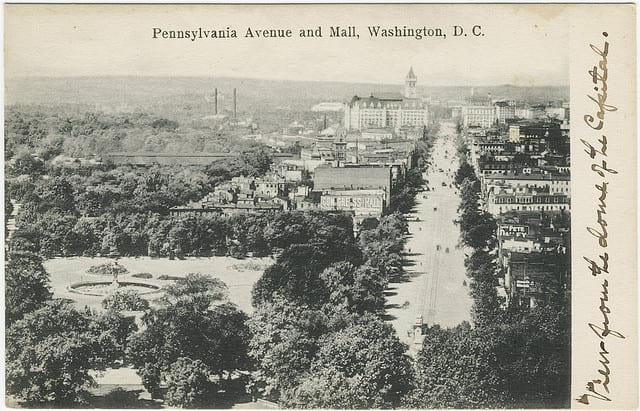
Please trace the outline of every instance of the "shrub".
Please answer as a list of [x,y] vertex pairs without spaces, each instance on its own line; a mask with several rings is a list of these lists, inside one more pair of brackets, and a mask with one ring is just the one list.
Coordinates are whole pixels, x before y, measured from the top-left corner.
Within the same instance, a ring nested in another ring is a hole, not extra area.
[[108,310],[119,311],[141,311],[149,308],[149,302],[139,296],[136,292],[130,290],[128,291],[116,291],[102,301],[102,307]]
[[207,397],[211,394],[213,386],[209,379],[209,372],[206,365],[201,360],[192,360],[185,357],[181,357],[169,367],[169,371],[164,374],[164,378],[167,382],[168,388],[165,398],[166,404],[173,407],[188,408],[198,408],[203,406]]
[[146,273],[146,272],[144,273],[137,273],[132,275],[132,277],[144,279],[150,279],[153,277],[151,273]]
[[173,281],[182,279],[183,277],[174,276],[163,274],[158,277],[159,280],[173,280]]
[[126,268],[114,261],[114,262],[95,265],[90,267],[86,272],[90,274],[103,275],[107,275],[116,278],[121,275],[125,275],[129,272]]
[[264,264],[262,264],[255,262],[248,262],[246,263],[238,264],[234,264],[231,268],[234,270],[242,272],[245,271],[261,271],[265,270],[268,266]]

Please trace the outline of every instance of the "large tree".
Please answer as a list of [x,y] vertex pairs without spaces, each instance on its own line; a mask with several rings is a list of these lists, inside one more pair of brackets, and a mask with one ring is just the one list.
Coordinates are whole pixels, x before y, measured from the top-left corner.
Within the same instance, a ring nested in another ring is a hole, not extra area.
[[373,315],[365,315],[346,328],[323,336],[320,341],[320,348],[309,372],[297,387],[287,392],[283,399],[285,405],[300,408],[390,408],[398,406],[402,397],[411,388],[411,369],[409,359],[405,352],[407,347],[398,339],[392,327]]
[[568,300],[556,304],[543,305],[530,309],[520,309],[514,308],[512,312],[507,312],[499,323],[483,327],[488,331],[479,330],[478,337],[489,335],[495,342],[494,352],[498,361],[498,372],[508,383],[507,387],[513,400],[509,406],[516,408],[531,408],[535,407],[554,408],[570,408],[571,329]]
[[377,269],[384,278],[388,281],[393,276],[402,272],[403,261],[402,254],[406,241],[405,234],[407,230],[407,224],[403,217],[398,213],[394,213],[389,215],[382,217],[380,223],[375,227],[371,229],[361,231],[359,239],[360,245],[367,260],[367,264]]
[[328,331],[330,326],[328,317],[322,312],[314,309],[304,304],[294,303],[277,296],[272,301],[263,303],[256,309],[248,323],[251,330],[250,355],[256,363],[257,371],[254,376],[258,386],[266,396],[276,399],[281,391],[295,387],[299,380],[309,368],[313,359],[319,348],[318,339]]
[[328,301],[328,291],[325,284],[319,276],[322,271],[334,262],[347,261],[355,265],[361,265],[361,253],[354,242],[342,242],[344,243],[297,244],[290,246],[279,255],[275,263],[265,270],[262,276],[256,283],[252,291],[252,301],[255,307],[264,302],[271,301],[276,293],[290,300],[315,306],[320,306]]
[[384,289],[387,284],[387,280],[383,277],[377,269],[366,265],[357,267],[348,262],[339,262],[330,266],[323,271],[320,276],[329,291],[329,305],[332,309],[343,310],[360,314],[368,312],[375,313],[382,313],[384,310]]
[[426,331],[423,346],[416,359],[416,379],[415,388],[405,400],[405,405],[411,408],[492,408],[505,406],[509,398],[505,392],[506,382],[501,374],[496,373],[497,365],[496,353],[493,347],[494,342],[489,338],[481,338],[466,322],[450,330],[441,329],[438,325]]
[[32,154],[26,151],[23,151],[16,155],[8,168],[9,173],[14,176],[27,175],[37,175],[41,174],[44,170],[44,162],[39,158],[34,157]]
[[162,373],[170,369],[171,364],[181,357],[187,357],[193,360],[201,360],[208,368],[209,372],[222,376],[223,372],[231,372],[238,369],[246,369],[248,365],[247,346],[249,338],[248,329],[245,324],[246,315],[229,302],[211,304],[210,300],[199,298],[184,299],[182,298],[173,303],[146,313],[143,318],[144,330],[131,338],[128,349],[129,357],[141,376],[145,387],[152,395],[158,396]]
[[5,268],[5,313],[7,324],[10,324],[24,316],[25,314],[42,307],[52,296],[51,290],[49,284],[49,275],[43,267],[41,258],[35,254],[24,252],[11,252]]
[[477,179],[474,168],[468,163],[466,159],[463,159],[460,163],[460,165],[456,173],[454,181],[457,186],[461,186],[464,180],[476,181]]
[[232,255],[241,256],[245,256],[248,252],[252,252],[254,256],[264,256],[269,254],[269,246],[264,234],[266,227],[270,219],[269,216],[257,215],[240,215],[229,217],[230,236],[231,244],[229,247]]
[[92,321],[90,327],[91,332],[96,336],[97,347],[100,351],[97,355],[104,360],[105,364],[110,364],[118,362],[122,363],[126,361],[126,351],[129,341],[129,337],[138,330],[134,316],[129,316],[125,317],[120,312],[109,310],[108,311],[97,313],[92,313]]
[[22,319],[17,321],[8,329],[6,337],[6,367],[7,393],[29,402],[42,402],[58,404],[67,404],[78,399],[81,393],[94,382],[89,372],[93,369],[102,369],[109,359],[104,357],[104,353],[115,351],[105,345],[112,343],[111,339],[101,337],[107,327],[94,327],[92,315],[77,311],[70,303],[59,300],[54,300],[43,307],[25,315]]
[[570,349],[569,322],[565,309],[549,306],[536,308],[531,311],[521,310],[493,315],[492,321],[482,321],[473,328],[464,323],[452,329],[442,329],[437,326],[428,329],[425,334],[425,340],[416,360],[416,386],[405,400],[405,405],[412,408],[564,408],[569,406],[570,385],[569,370]]
[[63,177],[55,177],[53,178],[40,180],[36,188],[36,192],[40,198],[39,211],[45,211],[54,208],[58,208],[63,211],[70,212],[75,211],[75,205],[73,188],[67,179]]
[[208,367],[200,360],[191,360],[190,358],[180,357],[173,363],[163,375],[163,378],[167,383],[168,388],[165,399],[167,405],[174,407],[185,408],[206,408],[207,401],[212,395],[215,388],[214,384],[210,380],[210,372]]

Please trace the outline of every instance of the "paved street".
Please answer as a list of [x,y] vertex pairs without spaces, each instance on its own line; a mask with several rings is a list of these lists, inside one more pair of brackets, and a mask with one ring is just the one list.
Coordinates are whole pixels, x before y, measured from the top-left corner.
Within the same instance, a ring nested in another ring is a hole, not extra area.
[[468,281],[465,275],[463,250],[457,248],[459,237],[459,227],[452,222],[457,218],[459,198],[453,185],[453,178],[458,165],[455,143],[455,124],[442,122],[440,136],[433,147],[431,164],[425,177],[431,190],[418,193],[416,210],[407,216],[409,220],[409,236],[406,248],[409,263],[405,268],[407,275],[406,281],[398,283],[391,283],[387,291],[387,313],[400,338],[412,347],[411,351],[415,352],[420,339],[413,336],[412,326],[421,315],[424,324],[438,324],[444,327],[451,327],[470,319],[471,298],[468,293]]

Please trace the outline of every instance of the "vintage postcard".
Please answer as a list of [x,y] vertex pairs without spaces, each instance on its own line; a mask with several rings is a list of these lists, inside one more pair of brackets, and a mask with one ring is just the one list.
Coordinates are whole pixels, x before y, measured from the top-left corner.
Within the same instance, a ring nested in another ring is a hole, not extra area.
[[283,4],[261,5],[5,4],[4,11],[4,188],[5,406],[15,408],[461,409],[478,408],[636,409],[638,405],[636,75],[635,4]]

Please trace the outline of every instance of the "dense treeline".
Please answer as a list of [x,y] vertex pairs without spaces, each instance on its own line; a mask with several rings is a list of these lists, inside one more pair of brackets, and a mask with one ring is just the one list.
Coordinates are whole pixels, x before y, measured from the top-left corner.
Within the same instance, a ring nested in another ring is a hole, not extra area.
[[399,180],[393,189],[391,195],[391,204],[388,212],[392,212],[409,213],[415,204],[415,197],[424,184],[423,172],[426,168],[430,152],[433,146],[433,140],[435,135],[439,132],[440,124],[438,121],[433,121],[423,128],[423,137],[417,141],[414,154],[412,159],[413,163],[413,167],[407,170],[404,179]]
[[[185,216],[169,217],[155,213],[120,215],[109,214],[96,217],[78,217],[58,211],[42,213],[20,212],[17,222],[20,228],[13,234],[10,245],[13,250],[22,250],[40,253],[45,257],[82,255],[87,256],[130,256],[177,257],[224,255],[228,254],[239,257],[252,253],[256,257],[280,252],[290,245],[310,242],[329,227],[334,219],[351,219],[343,214],[333,215],[321,212],[288,212],[259,215],[217,216]],[[352,228],[335,228],[341,232],[331,234],[335,239],[339,235],[353,235]]]
[[[209,221],[207,229],[219,234],[195,236],[197,244],[183,243],[181,233],[190,228],[189,223],[174,229],[174,219],[167,217],[170,208],[200,199],[218,184],[237,176],[260,176],[270,169],[271,153],[263,146],[237,139],[225,143],[222,136],[212,139],[204,134],[201,139],[218,141],[225,147],[217,151],[236,151],[237,157],[220,161],[207,167],[185,166],[154,166],[147,168],[102,164],[84,165],[79,161],[70,165],[51,161],[59,154],[88,157],[107,151],[117,150],[136,151],[135,147],[122,146],[129,137],[149,134],[149,141],[182,141],[176,121],[141,114],[129,115],[108,115],[101,113],[68,116],[10,109],[5,120],[5,212],[7,216],[14,210],[14,203],[20,204],[12,246],[14,250],[25,250],[45,257],[79,255],[93,256],[100,255],[207,255],[231,251],[237,254],[247,253],[243,249],[255,247],[258,253],[266,252],[258,245],[231,237],[231,244],[219,243],[217,235],[227,238],[225,230],[234,231],[239,237],[243,230],[232,221]],[[67,146],[81,141],[83,148],[74,151]],[[198,151],[200,146],[194,142],[183,146]],[[104,147],[95,144],[120,145]],[[170,152],[181,152],[172,148]],[[150,151],[159,151],[146,147]]]
[[461,194],[460,217],[461,242],[471,250],[465,261],[473,302],[472,313],[473,325],[465,323],[451,329],[442,329],[437,326],[427,329],[424,344],[416,360],[415,389],[406,397],[405,405],[418,408],[428,407],[447,408],[542,408],[565,408],[569,406],[570,384],[570,321],[569,300],[559,297],[531,309],[512,305],[506,308],[497,293],[498,273],[496,262],[496,223],[491,215],[480,209],[479,194],[480,186],[473,169],[463,157],[455,180]]
[[217,126],[195,122],[186,122],[180,123],[174,119],[156,117],[142,112],[128,113],[107,113],[95,111],[61,110],[54,111],[43,107],[25,106],[16,106],[8,109],[5,113],[5,160],[27,153],[35,155],[43,161],[47,161],[61,154],[71,157],[100,157],[110,152],[137,152],[141,151],[175,153],[212,152],[235,152],[250,151],[259,145],[238,137],[247,130],[230,130],[220,131]]
[[[217,184],[239,175],[261,175],[268,169],[271,161],[268,152],[262,150],[244,153],[238,158],[204,168],[190,167],[152,167],[144,169],[131,167],[103,168],[85,170],[47,169],[46,175],[33,174],[9,174],[5,184],[7,196],[21,205],[16,221],[18,229],[14,234],[12,245],[16,250],[26,250],[37,253],[45,257],[79,255],[91,256],[102,255],[118,255],[129,256],[208,255],[230,251],[239,255],[254,250],[258,253],[266,253],[266,246],[252,234],[254,224],[239,218],[198,218],[184,217],[174,218],[167,215],[169,208],[202,198]],[[4,209],[11,212],[13,205],[9,201]]]
[[249,354],[255,361],[253,384],[264,396],[278,401],[282,406],[300,408],[366,408],[398,406],[412,379],[411,369],[405,345],[401,343],[392,327],[381,319],[384,309],[384,290],[390,278],[401,270],[401,251],[403,247],[406,224],[398,213],[382,217],[379,225],[369,225],[356,240],[349,233],[351,219],[337,220],[323,232],[315,234],[312,242],[289,245],[277,258],[275,264],[268,268],[253,288],[255,310],[248,324],[252,332]]
[[391,204],[388,211],[392,212],[409,213],[415,205],[415,197],[424,183],[421,168],[413,168],[406,171],[404,179],[400,180],[393,189],[391,195]]

